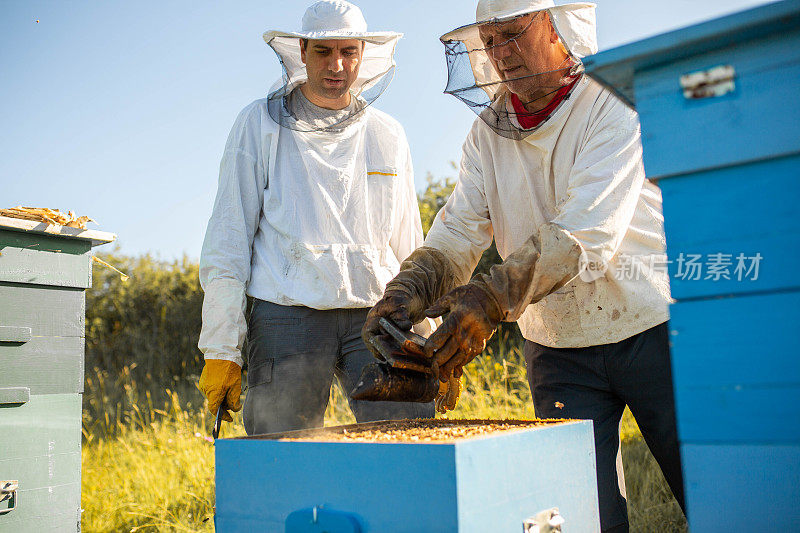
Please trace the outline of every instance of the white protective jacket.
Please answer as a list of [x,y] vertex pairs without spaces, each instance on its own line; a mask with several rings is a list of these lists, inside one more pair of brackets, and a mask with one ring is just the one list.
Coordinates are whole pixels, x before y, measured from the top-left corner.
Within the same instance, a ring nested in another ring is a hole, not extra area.
[[205,293],[199,347],[207,359],[227,359],[242,365],[240,351],[247,329],[244,314],[246,295],[281,305],[327,309],[372,307],[382,296],[386,284],[399,271],[399,263],[422,243],[421,223],[415,192],[409,147],[402,126],[390,116],[371,107],[340,133],[302,132],[280,127],[270,118],[265,99],[254,102],[240,113],[231,131],[221,163],[218,191],[205,237],[200,264],[200,281]]
[[[525,139],[516,141],[498,135],[478,117],[465,141],[458,183],[448,202],[437,217],[424,245],[439,249],[451,260],[462,283],[466,280],[494,236],[500,256],[506,258],[549,221],[567,230],[580,244],[584,251],[598,255],[609,267],[605,275],[594,281],[584,281],[581,275],[533,305],[521,306],[520,316],[509,316],[508,320],[518,320],[524,338],[549,347],[582,347],[617,342],[668,320],[669,282],[663,263],[665,244],[660,189],[644,177],[638,115],[598,84],[584,75],[568,98],[546,122]],[[628,272],[622,261],[636,263],[637,272]]]

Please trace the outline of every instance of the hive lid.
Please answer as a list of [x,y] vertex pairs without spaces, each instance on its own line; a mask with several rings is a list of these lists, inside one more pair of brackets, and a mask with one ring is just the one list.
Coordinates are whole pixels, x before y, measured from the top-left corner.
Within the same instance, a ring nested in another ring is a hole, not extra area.
[[35,221],[0,216],[0,228],[5,228],[20,231],[43,234],[54,235],[87,240],[91,241],[92,246],[96,246],[108,243],[113,241],[117,238],[115,234],[101,231],[76,228]]
[[635,107],[636,102],[633,81],[636,72],[663,64],[766,36],[779,34],[785,30],[797,28],[800,23],[800,3],[796,0],[785,0],[708,21],[601,52],[583,59],[587,74],[609,89],[631,107]]

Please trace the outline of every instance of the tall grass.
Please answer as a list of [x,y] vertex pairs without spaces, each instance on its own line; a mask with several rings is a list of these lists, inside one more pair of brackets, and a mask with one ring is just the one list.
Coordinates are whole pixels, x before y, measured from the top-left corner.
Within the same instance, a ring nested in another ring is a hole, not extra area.
[[[188,380],[181,391],[159,389],[150,382],[136,382],[129,368],[113,379],[104,371],[95,368],[87,379],[86,404],[90,407],[84,411],[83,488],[83,530],[90,531],[213,531],[214,471],[213,445],[209,437],[210,416],[203,411],[204,405],[192,382]],[[448,414],[448,418],[533,418],[534,413],[523,360],[517,348],[498,353],[486,353],[465,367],[464,391],[456,409]],[[667,532],[686,531],[685,521],[643,440],[633,419],[627,411],[621,427],[631,529],[643,532]],[[332,389],[325,417],[326,426],[355,422],[339,386]],[[244,435],[241,417],[237,414],[233,423],[223,427],[223,438]]]

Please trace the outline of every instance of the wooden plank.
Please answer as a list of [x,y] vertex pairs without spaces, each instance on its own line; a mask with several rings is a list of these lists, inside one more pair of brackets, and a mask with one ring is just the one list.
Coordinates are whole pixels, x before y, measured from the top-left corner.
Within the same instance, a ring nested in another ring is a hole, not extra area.
[[19,503],[17,509],[5,515],[0,515],[0,531],[5,531],[17,533],[40,533],[47,532],[60,533],[73,531],[80,532],[79,522],[80,518],[80,482],[62,485],[28,491],[20,490],[19,495]]
[[685,445],[681,447],[689,526],[692,532],[759,530],[780,532],[800,531],[800,446],[750,445],[722,445]]
[[0,326],[31,327],[33,337],[40,336],[85,337],[85,298],[83,289],[39,287],[0,282]]
[[800,292],[784,293],[678,303],[671,308],[670,336],[679,436],[682,442],[800,442],[800,424],[790,422],[800,420],[800,362],[797,354],[792,315],[800,303]]
[[[800,76],[800,31],[795,29],[781,33],[773,33],[766,37],[703,53],[638,72],[634,81],[634,89],[643,132],[644,163],[647,175],[652,179],[797,153],[800,149],[800,107],[781,105],[796,98]],[[679,82],[680,75],[708,69],[720,65],[732,65],[735,69],[735,91],[719,97],[688,101],[683,95]]]
[[50,453],[43,455],[3,460],[0,453],[0,472],[7,473],[9,477],[0,477],[0,479],[17,479],[24,473],[24,482],[20,479],[20,489],[26,491],[71,483],[79,481],[81,468],[81,454],[78,450],[70,453]]
[[800,443],[800,399],[800,386],[788,387],[766,386],[764,387],[734,388],[716,387],[705,389],[686,389],[676,388],[676,404],[679,439],[685,443]]
[[0,387],[24,386],[30,388],[32,394],[48,394],[79,393],[83,392],[84,380],[84,337],[34,337],[30,342],[23,344],[0,343]]
[[[0,406],[0,457],[4,461],[25,458],[76,453],[80,453],[81,435],[81,394],[52,394],[31,397],[30,401],[20,406]],[[0,479],[18,479],[22,482],[31,473],[0,470]]]
[[[796,274],[795,254],[789,252],[800,248],[800,225],[795,223],[797,203],[800,199],[800,156],[794,156],[663,180],[659,184],[662,191],[672,296],[679,301],[691,298],[781,290],[800,287],[800,279]],[[700,256],[700,270],[696,277],[687,264],[692,254]],[[710,265],[715,262],[715,256],[724,261],[717,261],[723,274],[715,275]],[[737,270],[740,254],[745,270]],[[780,191],[780,194],[763,194],[762,191]],[[698,191],[714,191],[712,197]],[[746,271],[757,264],[757,270]]]
[[[59,515],[55,515],[36,519],[29,519],[21,522],[18,519],[14,525],[14,533],[61,533],[74,531],[80,533],[80,508],[76,513],[74,509],[70,508],[68,512]],[[7,520],[14,520],[12,512]],[[0,517],[0,527],[3,523],[2,517]]]
[[94,230],[87,230],[57,225],[51,225],[46,223],[0,216],[0,227],[4,227],[9,229],[34,233],[55,235],[69,239],[77,239],[90,241],[92,246],[96,246],[114,241],[117,236],[111,233]]
[[4,230],[0,229],[0,281],[44,285],[87,288],[91,285],[91,242],[74,239],[66,239],[54,236]]
[[81,394],[53,394],[40,396],[32,396],[30,402],[18,407],[0,407],[0,479],[13,479],[19,481],[19,496],[17,509],[5,515],[0,515],[0,531],[69,531],[77,527],[80,516],[80,500]]
[[671,317],[669,325],[672,350],[673,378],[676,388],[740,387],[759,386],[800,386],[800,358],[793,347],[797,340],[792,313],[800,307],[800,291],[721,299],[680,302],[671,306]]

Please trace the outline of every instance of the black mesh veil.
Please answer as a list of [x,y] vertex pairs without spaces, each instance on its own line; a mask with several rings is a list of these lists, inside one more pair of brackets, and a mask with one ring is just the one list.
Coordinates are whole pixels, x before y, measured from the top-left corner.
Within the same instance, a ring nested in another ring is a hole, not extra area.
[[[502,74],[498,73],[489,56],[501,47],[516,47],[518,52],[523,52],[518,41],[531,27],[535,20],[549,10],[526,14],[503,20],[493,20],[479,25],[475,24],[455,31],[442,37],[445,53],[448,77],[445,93],[450,94],[462,101],[499,135],[518,140],[530,135],[567,101],[583,72],[583,65],[578,55],[573,53],[565,42],[557,25],[553,25],[567,55],[561,64],[547,71],[533,72],[523,69],[524,75]],[[479,34],[480,28],[499,29],[512,24],[515,28],[512,34],[498,32],[497,42],[484,43]],[[555,106],[548,106],[540,111],[536,101],[547,102],[556,92],[560,95]],[[535,86],[534,96],[527,96],[519,88],[526,85]],[[551,21],[557,20],[557,15],[551,14]]]
[[300,40],[295,37],[273,37],[268,43],[278,56],[282,69],[282,78],[273,88],[268,96],[268,108],[271,118],[277,123],[284,127],[299,131],[339,132],[360,118],[367,107],[377,100],[391,82],[395,71],[393,56],[397,39],[380,42],[365,41],[364,49],[358,77],[350,88],[351,103],[347,108],[335,111],[322,109],[308,102],[299,89],[307,80],[307,73],[300,57]]

